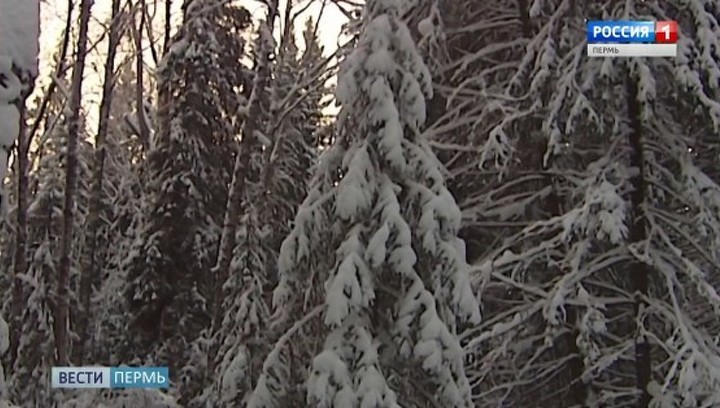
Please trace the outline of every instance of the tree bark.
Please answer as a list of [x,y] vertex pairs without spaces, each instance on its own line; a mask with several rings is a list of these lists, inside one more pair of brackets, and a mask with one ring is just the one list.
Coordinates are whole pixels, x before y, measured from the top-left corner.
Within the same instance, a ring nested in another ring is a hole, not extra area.
[[68,120],[68,134],[66,160],[66,172],[60,262],[59,266],[57,295],[54,322],[54,331],[57,365],[67,365],[69,361],[70,340],[69,335],[70,326],[69,305],[69,287],[73,239],[75,198],[77,187],[77,169],[78,165],[77,148],[80,129],[80,109],[82,101],[82,88],[88,39],[88,28],[93,0],[82,0],[81,4],[79,33],[77,43],[76,58],[73,71],[70,101],[70,114]]
[[149,11],[145,0],[140,0],[140,6],[142,14],[142,19],[143,25],[141,25],[140,34],[142,39],[143,29],[148,38],[148,46],[153,60],[154,66],[158,66],[159,62],[159,56],[156,47],[156,42],[155,35],[153,31],[153,24],[155,13],[157,9],[157,2],[153,2],[153,14],[151,15]]
[[[577,327],[579,318],[577,306],[571,305],[566,305],[565,332],[558,336],[553,352],[555,359],[567,359],[565,368],[557,378],[558,382],[553,383],[560,389],[567,387],[567,392],[563,392],[561,396],[568,406],[587,407],[588,387],[583,381],[582,376],[585,370],[585,365],[582,357],[582,353],[576,342],[579,333]],[[560,216],[565,213],[563,203],[565,199],[558,190],[554,176],[547,175],[537,189],[541,189],[547,186],[552,186],[552,190],[541,207],[545,214],[546,219]],[[534,168],[544,170],[552,167],[551,161],[547,163],[547,167],[543,166],[544,152],[547,148],[545,139],[539,139],[536,144],[531,145]],[[541,396],[535,395],[535,401],[539,400]],[[558,273],[564,273],[561,269]]]
[[140,133],[139,135],[145,152],[149,151],[150,143],[150,131],[145,113],[144,94],[144,70],[143,43],[142,39],[145,22],[145,1],[140,1],[138,5],[140,16],[137,28],[133,22],[133,36],[136,52],[136,82],[135,87],[136,95],[136,108],[138,125]]
[[164,13],[165,11],[164,22],[164,33],[163,52],[163,56],[167,54],[169,46],[171,39],[171,22],[172,0],[165,0],[165,6]]
[[[29,150],[33,137],[37,133],[53,94],[57,87],[57,83],[53,80],[48,87],[31,129],[27,132],[24,119],[25,110],[21,108],[21,131],[18,137],[17,149],[18,177],[17,227],[16,234],[16,243],[14,257],[14,275],[11,304],[9,320],[10,332],[10,344],[9,351],[10,361],[14,362],[19,344],[22,313],[25,303],[24,281],[16,277],[27,272],[28,264],[27,260],[28,228],[27,216],[29,184]],[[60,77],[66,70],[65,61],[69,47],[70,33],[72,25],[72,13],[68,12],[65,23],[64,34],[58,59],[58,65],[55,71],[56,77]]]
[[530,18],[528,2],[527,0],[518,0],[519,19],[520,19],[523,35],[525,37],[529,39],[533,37],[532,32],[532,28],[530,22]]
[[14,259],[14,275],[11,312],[8,320],[10,324],[10,348],[9,353],[10,361],[14,361],[16,356],[20,338],[20,330],[22,326],[22,312],[25,301],[24,281],[18,277],[26,273],[28,268],[27,255],[28,227],[27,217],[29,182],[29,161],[28,157],[29,145],[29,136],[24,125],[25,109],[21,109],[21,118],[20,131],[17,142],[17,169],[18,175],[17,184],[17,218],[16,241]]
[[[630,152],[630,166],[639,170],[631,179],[632,190],[630,195],[631,211],[629,238],[630,244],[640,243],[647,240],[647,223],[644,209],[647,185],[645,178],[645,166],[641,114],[641,107],[638,99],[638,87],[637,80],[628,72],[626,86],[628,97],[627,111],[630,128],[629,142]],[[635,368],[636,384],[639,394],[637,408],[648,408],[651,398],[647,388],[651,380],[651,354],[650,345],[646,337],[641,335],[639,324],[634,322],[635,344]],[[635,295],[633,321],[638,322],[646,305],[645,299],[648,293],[649,279],[651,268],[645,263],[635,260],[630,266],[630,284]]]
[[115,62],[117,51],[121,36],[122,21],[120,17],[120,0],[112,0],[111,10],[111,23],[108,35],[108,46],[105,64],[102,95],[99,110],[99,117],[97,134],[95,140],[95,146],[93,162],[93,176],[87,223],[88,227],[86,238],[87,249],[86,264],[82,271],[80,286],[80,297],[82,312],[78,330],[80,337],[80,342],[77,355],[81,358],[86,355],[88,343],[91,339],[90,330],[90,306],[92,291],[92,285],[101,266],[98,259],[99,235],[103,197],[104,164],[106,153],[106,139],[115,82]]

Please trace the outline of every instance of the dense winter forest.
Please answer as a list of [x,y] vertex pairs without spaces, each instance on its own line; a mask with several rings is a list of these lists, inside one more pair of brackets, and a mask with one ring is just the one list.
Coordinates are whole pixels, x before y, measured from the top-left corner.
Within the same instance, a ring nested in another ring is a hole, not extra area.
[[[67,0],[68,13],[56,12],[58,1],[0,0],[0,161],[6,161],[0,230],[1,348],[0,407],[125,408],[217,407],[288,408],[494,407],[523,408],[720,408],[720,3],[716,0],[269,0],[254,2],[223,0]],[[585,20],[676,20],[681,25],[678,58],[587,58]],[[170,389],[59,390],[50,387],[50,366],[169,366]],[[49,58],[38,58],[38,10],[66,16]],[[323,37],[332,23],[343,28],[330,47]],[[97,101],[86,98],[91,88],[100,89]],[[344,21],[328,21],[330,11]]]

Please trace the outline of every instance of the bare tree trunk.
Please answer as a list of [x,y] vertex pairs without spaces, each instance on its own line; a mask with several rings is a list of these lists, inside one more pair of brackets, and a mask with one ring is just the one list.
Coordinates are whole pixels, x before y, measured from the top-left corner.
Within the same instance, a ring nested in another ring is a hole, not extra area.
[[68,120],[68,133],[66,161],[66,173],[63,216],[63,224],[56,305],[54,320],[56,357],[58,365],[68,365],[70,344],[69,333],[70,326],[69,311],[69,286],[72,250],[74,219],[75,196],[77,188],[77,170],[78,164],[77,149],[80,126],[80,109],[82,100],[82,86],[87,52],[88,34],[88,28],[93,0],[82,0],[81,4],[79,33],[77,43],[77,53],[73,73],[70,100],[70,114]]
[[95,140],[92,188],[88,214],[86,243],[88,253],[86,259],[87,263],[83,269],[80,284],[80,300],[82,308],[82,314],[79,324],[80,343],[77,355],[81,358],[86,355],[88,343],[91,339],[90,329],[90,305],[92,290],[92,284],[101,266],[98,261],[98,245],[103,193],[104,165],[106,153],[106,138],[115,82],[115,60],[119,43],[121,38],[122,22],[120,15],[120,0],[112,0],[111,23],[108,35],[108,48],[106,58],[102,96],[99,109],[99,118],[97,134]]
[[528,38],[532,38],[532,28],[530,24],[530,18],[528,2],[527,0],[518,0],[518,4],[519,16],[524,37]]
[[163,56],[167,54],[169,46],[171,39],[171,22],[172,0],[165,0],[165,6],[164,13],[165,11],[164,22],[164,33],[163,52]]
[[[573,305],[568,305],[566,310],[565,329],[566,331],[559,336],[555,349],[557,354],[557,359],[567,359],[566,368],[558,378],[564,383],[557,384],[558,388],[568,386],[568,393],[562,393],[569,406],[578,407],[587,407],[588,388],[582,378],[585,371],[585,366],[582,353],[576,342],[579,333],[577,328],[579,319],[577,308]],[[546,206],[550,217],[555,217],[563,215],[562,200],[554,187],[548,198]],[[551,185],[555,184],[552,177],[547,177],[546,182]],[[545,147],[541,145],[537,151],[542,152]],[[542,164],[542,154],[539,159]]]
[[293,0],[286,0],[283,20],[285,20],[280,23],[283,24],[283,31],[280,40],[280,48],[284,48],[287,42],[290,41],[292,35],[294,35],[294,20],[292,14]]
[[[16,242],[14,258],[14,275],[17,277],[27,272],[28,265],[27,258],[28,223],[27,218],[29,183],[29,149],[33,137],[39,128],[53,94],[57,87],[57,83],[53,80],[49,86],[29,132],[25,129],[24,109],[21,110],[21,131],[17,142],[18,186],[17,219]],[[24,281],[20,279],[14,279],[13,284],[11,306],[9,319],[10,325],[10,346],[9,351],[10,361],[14,361],[19,343],[20,335],[22,311],[25,303]],[[72,23],[72,13],[68,10],[64,30],[64,35],[58,60],[58,65],[55,71],[56,77],[61,77],[67,68],[65,62],[69,46],[70,34]]]
[[[143,24],[139,30],[142,39],[143,31],[148,39],[148,47],[151,53],[154,66],[158,66],[159,62],[159,55],[156,46],[157,45],[153,28],[154,16],[156,15],[157,7],[157,2],[155,1],[151,3],[153,7],[153,12],[151,16],[145,0],[140,0],[140,3],[142,15],[142,20]],[[143,26],[144,24],[144,32],[143,30]]]
[[275,20],[277,16],[277,2],[273,2],[269,11],[265,24],[260,27],[261,49],[257,57],[256,73],[248,103],[247,115],[245,116],[242,128],[242,139],[240,149],[235,160],[231,184],[228,196],[217,260],[216,264],[212,271],[215,286],[213,301],[213,308],[212,333],[216,333],[222,321],[223,286],[228,276],[232,253],[236,243],[235,236],[238,224],[238,211],[242,196],[245,192],[249,166],[253,150],[257,143],[254,133],[260,130],[261,106],[262,97],[270,77],[270,55],[273,50],[266,49],[268,42],[266,36],[271,35]]
[[27,220],[29,181],[28,173],[29,169],[28,157],[29,145],[29,136],[26,131],[25,122],[25,109],[21,109],[21,125],[17,143],[17,169],[18,175],[17,184],[17,218],[16,241],[14,259],[14,272],[15,278],[13,282],[12,303],[9,319],[11,329],[9,354],[11,361],[15,359],[20,338],[20,331],[23,306],[25,299],[23,286],[24,282],[19,276],[27,272],[28,265],[27,258],[28,225]]
[[145,113],[144,94],[144,76],[143,39],[143,31],[146,23],[145,2],[142,0],[136,5],[139,7],[140,18],[137,26],[133,22],[133,35],[136,52],[136,82],[135,87],[136,95],[136,105],[137,117],[140,135],[139,136],[143,145],[144,150],[147,152],[150,146],[150,132]]
[[[630,244],[639,243],[647,240],[647,222],[644,209],[647,184],[645,177],[645,166],[640,104],[637,99],[638,95],[638,89],[637,80],[628,72],[626,87],[628,95],[628,116],[631,132],[629,136],[630,156],[630,165],[639,170],[631,179],[632,189],[630,198],[632,211],[631,215],[629,237]],[[639,328],[635,323],[635,362],[636,386],[640,395],[638,401],[637,408],[647,408],[651,399],[647,387],[651,380],[651,354],[650,345],[647,339],[639,333]],[[647,306],[645,299],[648,293],[649,279],[651,268],[645,263],[635,260],[630,266],[630,283],[635,296],[633,321],[640,321],[642,312]]]
[[[576,340],[578,335],[577,326],[578,315],[577,310],[574,306],[569,306],[567,310],[566,323],[566,332],[559,336],[557,347],[558,359],[567,358],[567,370],[559,378],[564,379],[569,387],[567,396],[569,405],[580,407],[585,407],[587,403],[588,389],[582,378],[585,368],[581,351],[577,345]],[[523,37],[530,39],[533,37],[530,15],[530,8],[527,0],[518,0],[519,21],[521,22]],[[550,217],[555,217],[563,214],[562,201],[554,187],[547,201],[547,209]],[[538,158],[538,168],[543,168],[543,156],[541,153]],[[553,177],[545,176],[546,183],[552,186],[554,182]],[[537,151],[542,153],[545,149],[544,143],[540,143]],[[563,387],[566,384],[558,384]]]

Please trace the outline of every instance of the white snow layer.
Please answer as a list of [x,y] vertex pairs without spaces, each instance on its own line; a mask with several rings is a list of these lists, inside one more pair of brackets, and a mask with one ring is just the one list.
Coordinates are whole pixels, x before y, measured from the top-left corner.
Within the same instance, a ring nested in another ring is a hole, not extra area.
[[39,0],[1,0],[0,5],[0,149],[0,186],[7,172],[8,148],[13,145],[18,135],[19,127],[20,113],[15,105],[23,95],[22,81],[34,80],[38,73],[39,31],[39,15],[40,5]]
[[228,396],[232,399],[239,393],[239,384],[245,380],[245,374],[248,369],[248,359],[246,347],[241,347],[236,353],[234,357],[222,375],[221,384],[221,394],[224,396]]
[[9,328],[7,324],[4,319],[0,315],[0,355],[4,354],[8,350],[9,346]]
[[1,0],[0,5],[0,58],[9,58],[19,68],[34,78],[38,73],[38,66],[40,14],[40,0]]
[[20,113],[15,105],[5,104],[7,102],[0,101],[0,146],[9,147],[13,144],[19,132],[20,118]]

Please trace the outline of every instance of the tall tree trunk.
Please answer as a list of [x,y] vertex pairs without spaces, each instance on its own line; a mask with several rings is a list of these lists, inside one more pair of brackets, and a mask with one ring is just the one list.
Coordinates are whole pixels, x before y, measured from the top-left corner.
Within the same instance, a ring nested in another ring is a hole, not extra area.
[[[630,165],[638,170],[631,180],[632,189],[630,197],[631,205],[631,215],[629,236],[630,244],[640,243],[647,240],[647,222],[644,209],[647,185],[645,178],[645,168],[641,113],[641,108],[638,98],[638,88],[637,79],[628,72],[626,87],[628,98],[628,118],[630,126],[629,144],[630,150]],[[646,337],[640,334],[640,329],[636,322],[634,331],[635,339],[635,363],[636,384],[639,394],[637,408],[647,408],[651,399],[647,388],[651,378],[651,354],[650,345]],[[630,283],[635,296],[633,321],[639,321],[644,310],[647,306],[645,299],[648,293],[649,277],[652,269],[645,263],[635,260],[630,266]]]
[[[580,407],[585,407],[587,403],[588,389],[582,378],[585,368],[581,352],[576,341],[578,334],[577,326],[578,314],[576,307],[568,305],[567,310],[565,333],[561,335],[557,346],[558,358],[567,358],[567,371],[560,376],[569,386],[568,405]],[[530,14],[530,6],[527,0],[518,0],[518,15],[524,37],[530,40],[533,36]],[[562,198],[553,186],[552,192],[549,196],[546,203],[546,209],[548,213],[548,218],[560,216],[564,213],[562,206]],[[543,168],[543,153],[547,148],[543,140],[537,148],[539,168]],[[547,175],[544,182],[551,186],[555,183],[554,177]]]
[[137,22],[138,26],[133,23],[133,36],[136,52],[135,60],[136,64],[136,79],[135,90],[137,118],[141,141],[144,149],[147,152],[150,146],[150,132],[145,113],[144,92],[144,69],[143,46],[143,31],[146,23],[145,2],[141,0],[137,5],[140,18]]
[[[566,401],[569,406],[580,407],[587,407],[588,388],[582,379],[585,367],[581,351],[577,344],[576,340],[579,334],[577,329],[579,320],[577,307],[573,305],[567,305],[566,310],[565,332],[559,336],[556,349],[558,354],[558,359],[567,359],[566,371],[562,373],[559,378],[567,382],[557,385],[563,388],[567,383],[569,393]],[[556,217],[563,215],[562,198],[557,192],[554,187],[552,192],[547,199],[546,207],[549,217]],[[554,184],[553,177],[548,176],[545,181],[551,185]],[[538,151],[541,152],[545,149],[545,146],[540,146]]]
[[165,0],[165,6],[164,13],[165,11],[164,22],[164,33],[163,52],[163,56],[167,54],[169,46],[171,39],[171,25],[172,13],[171,15],[172,9],[172,0]]
[[530,16],[529,11],[528,0],[518,0],[519,20],[520,20],[523,34],[523,36],[529,39],[532,38],[532,28],[530,22]]
[[238,224],[238,209],[242,197],[245,192],[252,153],[257,143],[255,132],[260,131],[260,122],[263,96],[270,76],[270,54],[274,51],[266,48],[269,41],[266,36],[271,35],[277,14],[277,2],[272,2],[265,24],[259,28],[261,39],[261,52],[258,53],[255,79],[253,83],[249,104],[242,128],[242,139],[239,151],[235,160],[232,178],[225,213],[217,261],[212,271],[215,286],[213,301],[212,333],[216,333],[222,321],[223,286],[228,276],[230,263],[235,245],[235,236]]
[[155,14],[158,6],[156,1],[152,2],[153,10],[152,17],[149,11],[145,0],[140,0],[140,10],[142,14],[142,23],[139,31],[142,39],[142,35],[147,35],[148,41],[148,48],[150,51],[154,66],[158,66],[159,62],[159,55],[156,47],[157,45],[153,28],[153,17]]
[[11,331],[10,336],[10,346],[9,355],[10,361],[14,362],[16,355],[21,333],[23,304],[25,303],[24,288],[24,281],[18,277],[27,272],[28,265],[27,258],[28,225],[27,218],[29,182],[29,160],[28,156],[29,146],[29,135],[26,131],[25,122],[25,109],[20,109],[20,131],[17,142],[17,153],[16,157],[17,163],[17,217],[16,238],[14,260],[14,275],[11,308],[9,319]]
[[[576,340],[579,334],[577,327],[579,319],[577,306],[567,304],[564,331],[558,338],[552,353],[557,360],[566,360],[565,368],[557,377],[558,382],[553,383],[559,390],[567,387],[567,391],[560,394],[563,401],[567,406],[580,407],[587,407],[588,388],[582,379],[585,368],[581,351],[578,346]],[[565,213],[563,206],[564,198],[558,190],[554,176],[548,175],[543,176],[544,180],[538,185],[538,190],[551,186],[552,190],[541,207],[544,212],[544,218],[548,219],[560,216]],[[545,170],[552,168],[552,163],[548,162],[546,167],[544,163],[544,153],[547,148],[546,139],[540,139],[530,145],[533,168]],[[537,401],[543,396],[530,396]],[[558,269],[551,273],[563,272]]]
[[[29,178],[29,149],[33,137],[39,128],[51,99],[57,87],[57,81],[52,81],[48,87],[32,127],[28,132],[25,126],[24,116],[25,111],[21,108],[21,131],[17,142],[18,186],[17,219],[16,242],[14,257],[14,275],[18,277],[27,272],[28,264],[27,260],[28,230],[27,214],[28,206]],[[17,278],[13,280],[12,296],[9,319],[10,323],[10,335],[9,360],[14,363],[21,333],[22,324],[21,319],[25,301],[24,280]],[[69,46],[72,18],[71,7],[69,7],[65,22],[64,32],[57,66],[54,77],[60,78],[67,68],[65,62]],[[68,0],[70,6],[73,0]]]
[[74,66],[70,99],[70,114],[68,120],[68,134],[66,160],[66,173],[60,259],[58,279],[57,298],[55,304],[54,328],[57,365],[67,365],[69,361],[69,351],[70,345],[69,332],[70,328],[69,309],[69,286],[73,239],[75,198],[77,187],[77,169],[78,165],[77,148],[80,129],[80,110],[82,99],[82,88],[88,39],[88,28],[93,0],[81,0],[80,23],[77,45],[77,52]]
[[115,60],[121,36],[122,21],[120,17],[120,0],[112,0],[111,23],[108,36],[108,46],[105,64],[102,95],[99,110],[99,117],[97,134],[95,140],[95,147],[93,163],[93,175],[92,188],[88,214],[86,242],[87,249],[86,264],[82,270],[80,286],[80,300],[82,308],[82,313],[78,330],[80,337],[80,342],[77,355],[81,358],[86,355],[88,344],[91,340],[90,329],[90,305],[92,290],[92,284],[101,266],[98,259],[98,250],[99,232],[101,225],[101,216],[103,197],[104,164],[106,153],[106,139],[115,82]]

